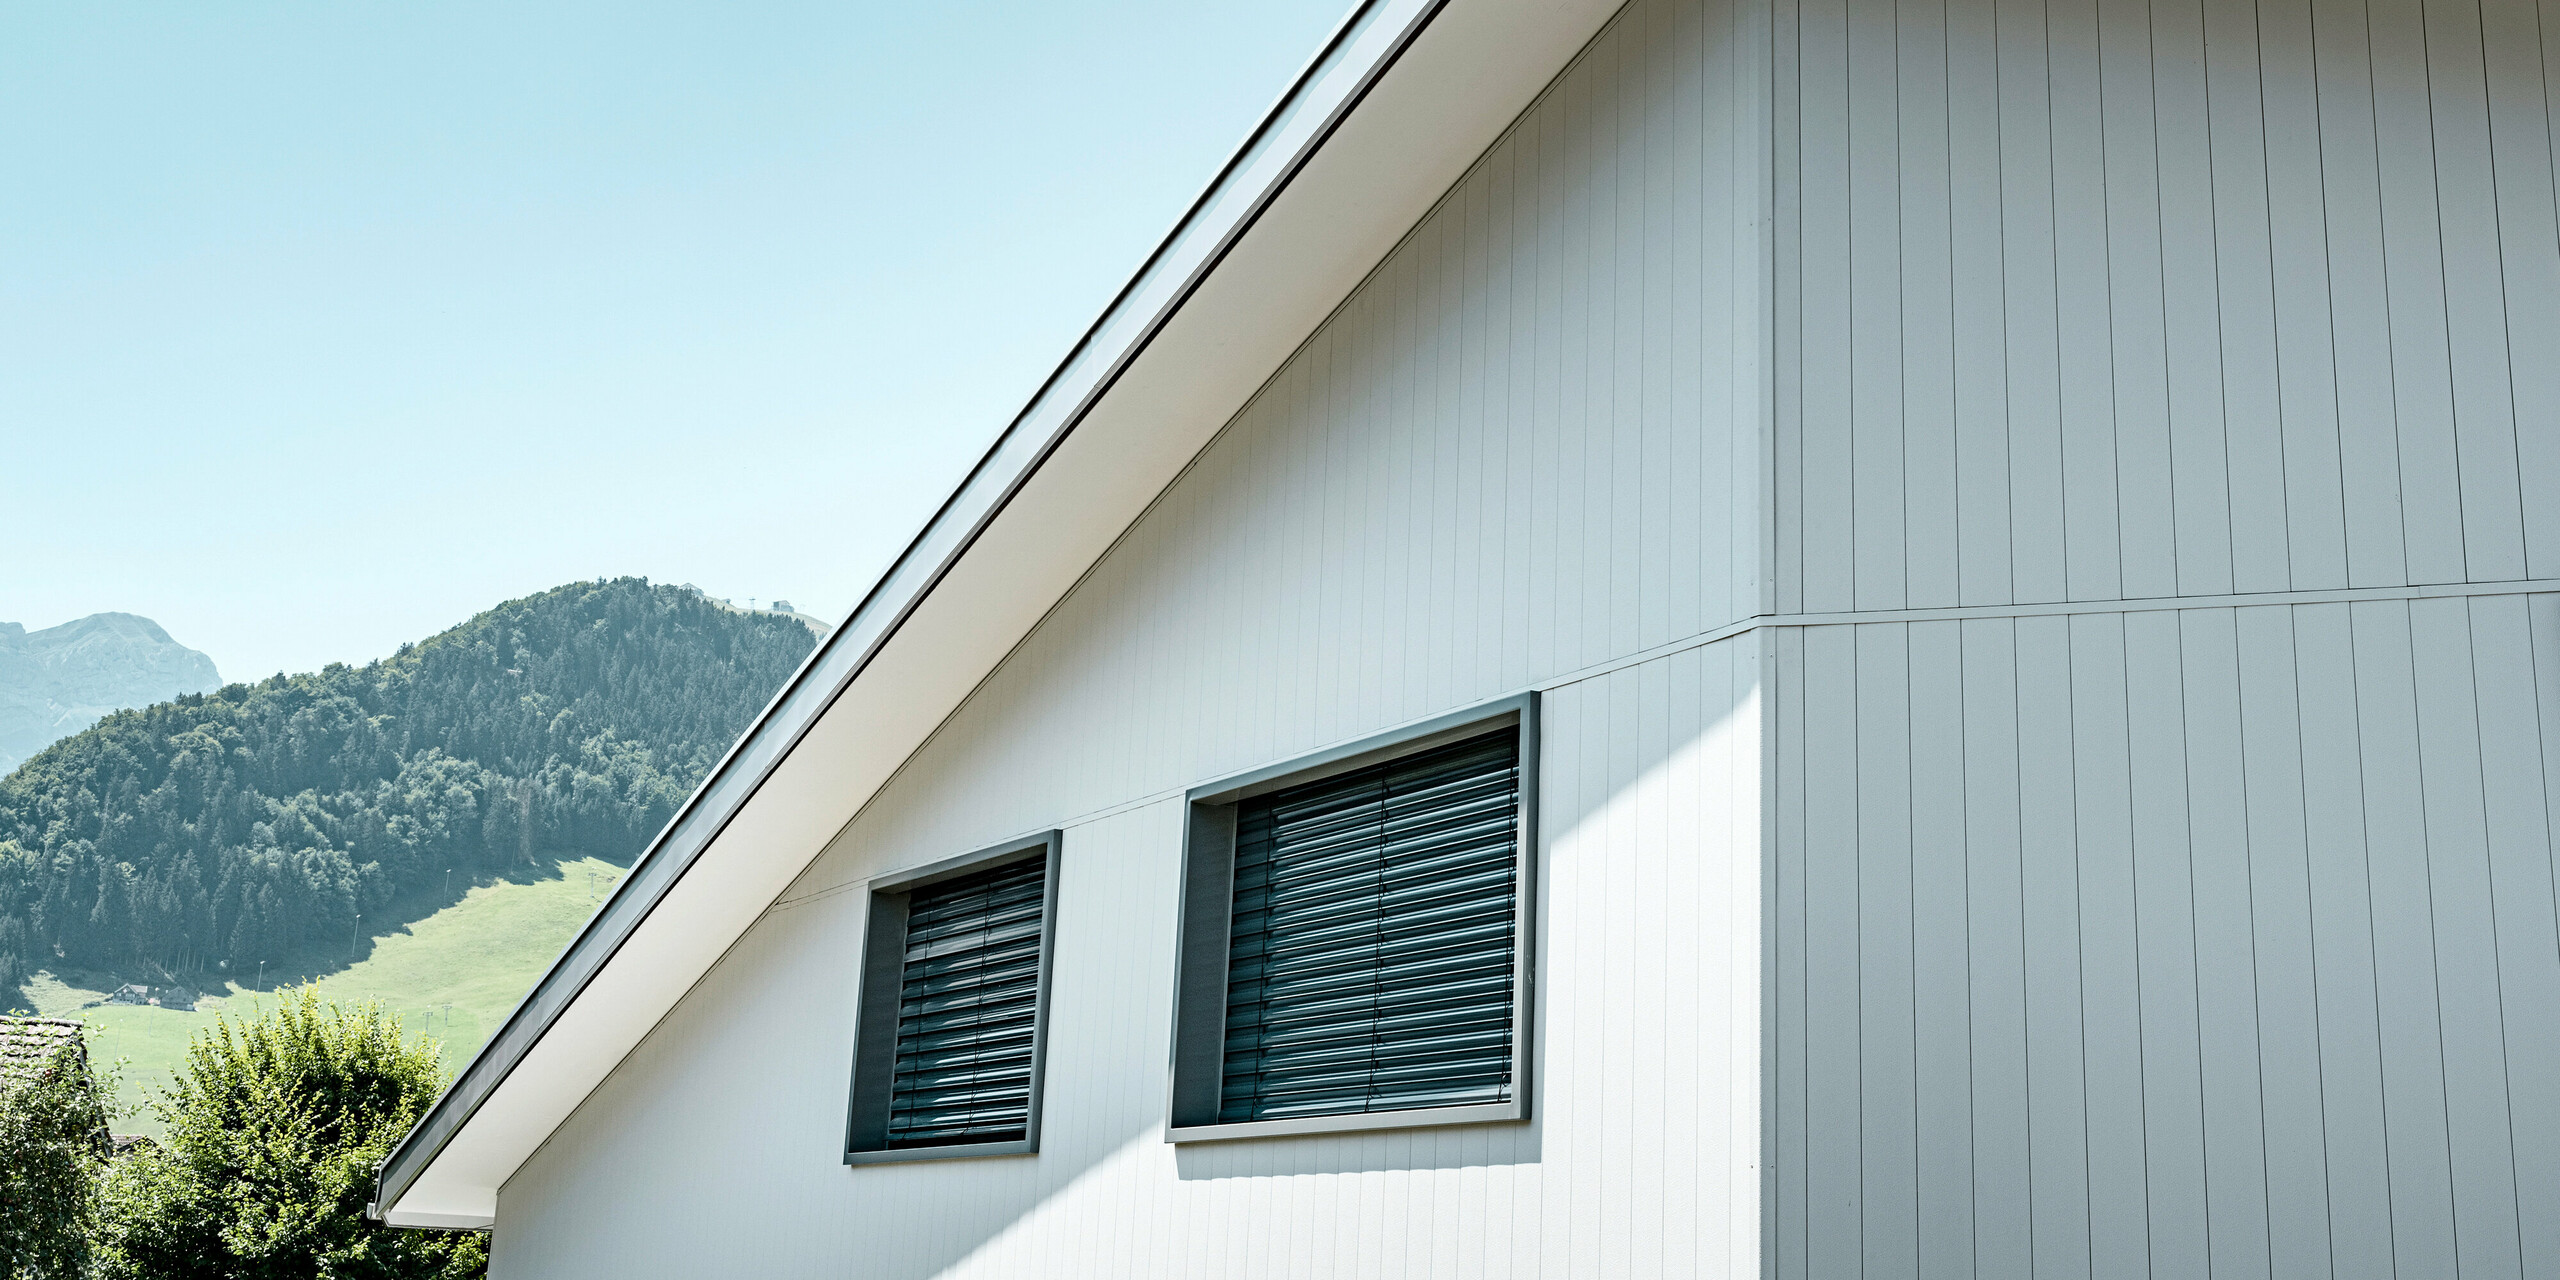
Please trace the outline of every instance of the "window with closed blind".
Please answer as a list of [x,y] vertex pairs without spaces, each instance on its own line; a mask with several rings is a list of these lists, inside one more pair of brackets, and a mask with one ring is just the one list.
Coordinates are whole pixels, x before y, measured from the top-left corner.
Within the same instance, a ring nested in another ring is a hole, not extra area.
[[1058,862],[1059,834],[1051,832],[874,884],[861,990],[846,1158],[848,1163],[1029,1153],[1037,1150],[1049,963]]
[[1534,731],[1534,700],[1521,697],[1200,788],[1191,793],[1169,1132],[1174,1141],[1527,1118]]

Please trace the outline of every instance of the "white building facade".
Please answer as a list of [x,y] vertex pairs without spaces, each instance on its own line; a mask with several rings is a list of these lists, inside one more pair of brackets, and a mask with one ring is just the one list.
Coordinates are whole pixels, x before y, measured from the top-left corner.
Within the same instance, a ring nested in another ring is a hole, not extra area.
[[[387,1169],[381,1209],[394,1224],[493,1228],[493,1276],[2560,1276],[2560,216],[2560,9],[2547,0],[1642,0],[1611,6],[1379,3],[1360,11],[971,485],[824,649]],[[1391,1109],[1298,1133],[1187,1125],[1176,1096],[1205,813],[1256,779],[1497,712],[1518,726],[1521,853],[1508,1119],[1420,1125]],[[957,858],[1046,850],[1031,1149],[940,1159],[861,1159],[863,1013],[886,903]]]

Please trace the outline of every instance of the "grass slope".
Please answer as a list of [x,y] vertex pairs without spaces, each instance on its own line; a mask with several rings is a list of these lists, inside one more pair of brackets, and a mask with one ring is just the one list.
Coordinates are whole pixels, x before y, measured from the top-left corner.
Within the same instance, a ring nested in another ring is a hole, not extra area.
[[[322,999],[348,1003],[375,998],[399,1017],[404,1033],[438,1040],[447,1071],[458,1070],[496,1029],[624,871],[618,866],[590,858],[559,861],[553,874],[527,880],[502,880],[475,886],[458,903],[396,932],[374,937],[364,960],[312,982]],[[270,1002],[265,993],[233,984],[225,995],[203,998],[194,1012],[126,1005],[80,1006],[101,996],[41,973],[25,987],[21,1000],[41,1015],[80,1018],[88,1023],[91,1059],[103,1065],[124,1058],[121,1098],[128,1103],[145,1101],[166,1085],[181,1064],[193,1035],[212,1027],[217,1014],[241,1017]],[[116,1123],[117,1131],[158,1134],[158,1120],[147,1111]],[[275,985],[288,985],[294,976],[269,974]]]

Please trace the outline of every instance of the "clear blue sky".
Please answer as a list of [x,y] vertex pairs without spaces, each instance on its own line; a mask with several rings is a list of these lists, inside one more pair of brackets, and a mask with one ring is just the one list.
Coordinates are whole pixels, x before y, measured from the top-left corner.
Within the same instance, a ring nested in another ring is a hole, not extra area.
[[1346,9],[1349,0],[720,4],[256,3],[0,0],[0,619],[39,628],[101,610],[152,616],[235,679],[376,657],[500,600],[585,576],[639,574],[840,617],[1045,375]]

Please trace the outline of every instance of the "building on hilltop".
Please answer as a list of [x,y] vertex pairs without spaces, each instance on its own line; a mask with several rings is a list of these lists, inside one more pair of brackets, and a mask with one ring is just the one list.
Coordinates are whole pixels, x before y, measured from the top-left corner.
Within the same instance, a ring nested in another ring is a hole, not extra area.
[[382,1167],[376,1211],[397,1225],[490,1230],[498,1280],[577,1276],[1763,1275],[2560,1274],[2560,949],[2549,816],[2560,809],[2560,294],[2548,3],[2456,0],[2333,11],[2283,0],[2094,5],[2065,0],[1373,0],[1360,6],[979,466],[656,841],[555,966]]

